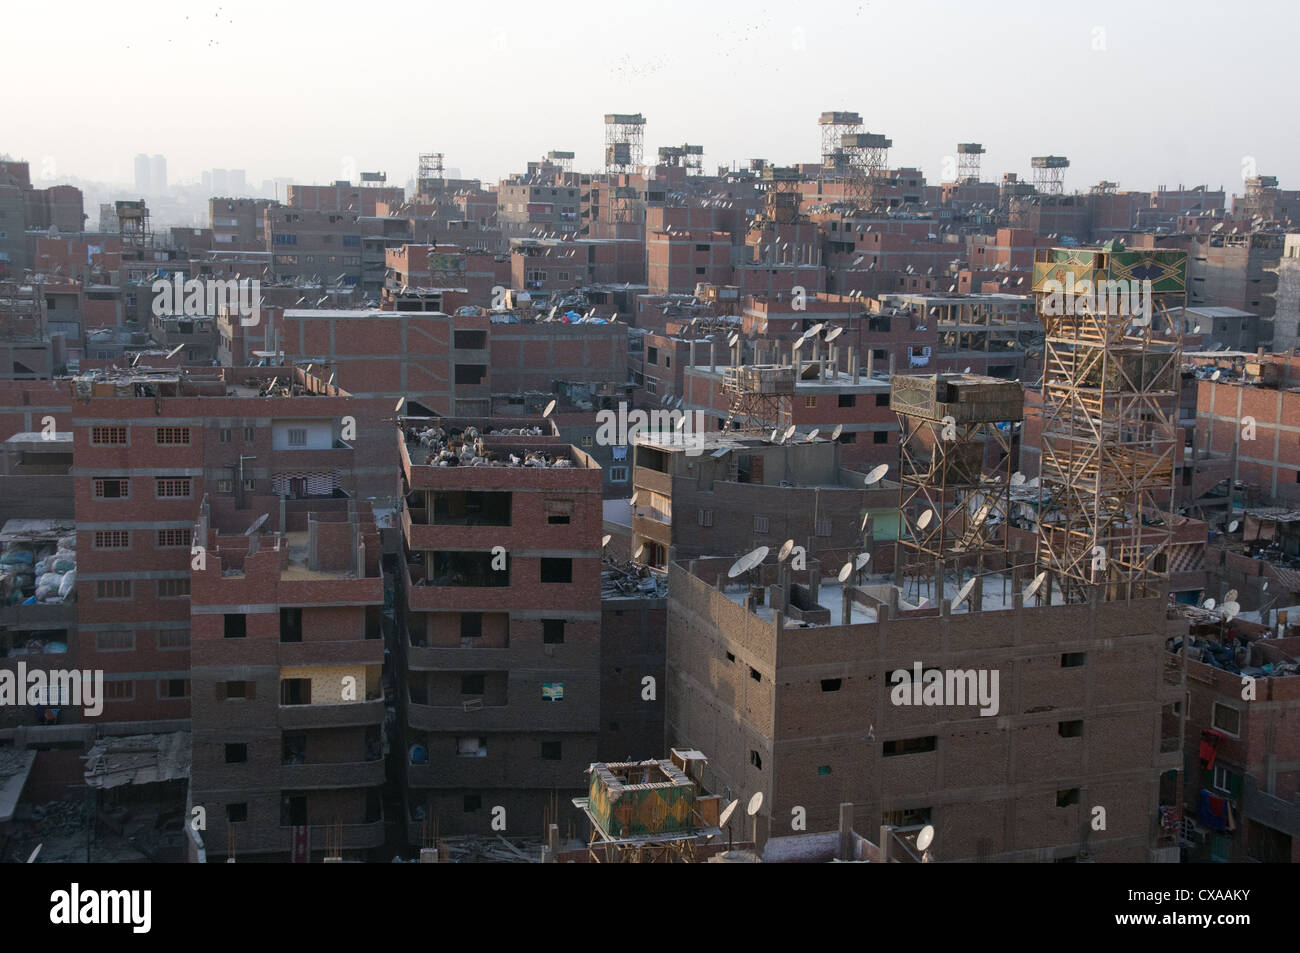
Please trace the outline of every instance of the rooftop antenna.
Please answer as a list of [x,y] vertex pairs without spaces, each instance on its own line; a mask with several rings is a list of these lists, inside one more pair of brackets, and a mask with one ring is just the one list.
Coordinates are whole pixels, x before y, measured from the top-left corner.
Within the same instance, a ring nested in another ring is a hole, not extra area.
[[770,551],[768,546],[760,546],[735,561],[728,571],[728,578],[733,579],[752,570],[761,564]]
[[973,577],[966,582],[952,601],[951,606],[952,611],[956,610],[958,606],[968,598],[976,585],[977,577]]
[[757,843],[757,815],[763,804],[763,793],[760,791],[754,794],[749,801],[746,810],[747,814],[754,819],[754,835],[753,840]]

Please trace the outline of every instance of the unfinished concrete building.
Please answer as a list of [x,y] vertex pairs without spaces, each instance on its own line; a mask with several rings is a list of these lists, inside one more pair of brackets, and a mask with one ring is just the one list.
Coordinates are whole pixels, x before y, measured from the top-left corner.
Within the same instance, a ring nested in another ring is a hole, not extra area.
[[787,538],[831,564],[861,551],[868,532],[881,541],[897,537],[897,486],[878,481],[867,487],[864,473],[843,464],[839,442],[813,431],[774,441],[767,432],[701,433],[696,447],[676,434],[638,434],[634,452],[631,553],[644,548],[640,561],[665,572],[671,561],[719,553],[738,554],[759,545],[780,546]]
[[601,521],[602,475],[587,454],[534,426],[540,418],[523,420],[403,417],[406,440],[398,439],[407,499],[400,518],[409,559],[399,592],[402,672],[400,700],[404,734],[408,842],[430,847],[438,835],[487,832],[501,808],[509,831],[540,831],[548,819],[575,826],[581,816],[552,792],[571,794],[583,768],[595,760],[600,721]]
[[193,737],[192,804],[203,808],[207,822],[201,837],[209,859],[306,861],[328,856],[362,859],[385,840],[382,800],[387,708],[382,680],[385,652],[381,615],[385,600],[385,582],[379,567],[379,538],[369,503],[318,500],[310,511],[287,511],[276,497],[253,498],[247,508],[236,509],[228,499],[204,497],[198,508],[190,589],[191,716]]

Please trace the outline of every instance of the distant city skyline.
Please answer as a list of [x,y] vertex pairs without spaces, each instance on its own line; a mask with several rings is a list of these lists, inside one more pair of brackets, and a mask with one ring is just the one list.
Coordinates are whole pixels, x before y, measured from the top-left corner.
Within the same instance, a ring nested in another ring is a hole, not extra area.
[[[677,1],[617,10],[583,1],[540,23],[523,3],[495,5],[486,19],[467,9],[431,8],[401,0],[384,7],[385,23],[431,28],[464,44],[441,47],[449,56],[405,55],[404,31],[376,30],[365,43],[347,25],[357,8],[337,2],[283,7],[228,0],[218,6],[182,7],[146,0],[123,12],[93,4],[63,4],[80,28],[60,41],[61,54],[90,65],[112,49],[114,84],[132,89],[136,109],[86,109],[97,95],[83,70],[50,71],[41,43],[20,44],[11,54],[11,71],[40,78],[0,101],[9,119],[0,150],[65,176],[131,185],[136,154],[165,155],[172,183],[197,182],[205,169],[244,168],[250,187],[275,178],[323,184],[364,171],[386,171],[390,184],[405,185],[421,151],[439,151],[465,175],[491,183],[555,148],[575,151],[575,170],[600,169],[604,112],[640,112],[646,116],[646,157],[663,145],[703,143],[705,171],[761,156],[780,165],[817,161],[817,115],[826,108],[860,111],[867,129],[892,137],[889,165],[918,167],[933,184],[960,140],[985,144],[983,179],[996,182],[1008,170],[1029,179],[1031,155],[1067,155],[1066,191],[1084,191],[1104,178],[1135,190],[1203,184],[1240,195],[1244,170],[1277,176],[1283,187],[1300,185],[1300,143],[1289,122],[1288,65],[1283,57],[1261,58],[1231,38],[1247,29],[1294,35],[1300,14],[1280,1],[1225,6],[1198,0],[1175,7],[1099,2],[1084,8],[1013,1],[990,8],[947,2],[837,2],[810,8],[758,4],[740,11]],[[5,12],[13,34],[48,32],[61,18],[59,5],[19,7]],[[272,52],[247,69],[231,69],[255,44]],[[353,57],[361,68],[340,68]]]

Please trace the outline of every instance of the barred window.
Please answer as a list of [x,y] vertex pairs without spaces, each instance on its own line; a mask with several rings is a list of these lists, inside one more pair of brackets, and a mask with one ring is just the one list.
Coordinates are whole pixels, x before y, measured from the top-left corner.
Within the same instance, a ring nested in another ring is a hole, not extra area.
[[817,519],[815,529],[816,535],[820,537],[828,537],[832,535],[831,519]]
[[94,536],[94,549],[124,549],[130,547],[130,532],[123,530],[111,530],[109,531],[95,531]]
[[95,498],[100,499],[129,498],[129,480],[124,478],[94,478],[93,483],[93,494]]
[[190,647],[190,631],[186,629],[170,629],[158,631],[158,649],[181,649]]
[[135,649],[135,633],[131,631],[119,631],[115,632],[100,632],[95,634],[96,648],[99,651],[110,651],[131,650]]
[[700,526],[705,527],[712,527],[713,523],[713,510],[710,508],[700,508],[698,511],[698,521]]
[[220,428],[218,434],[219,443],[231,443],[231,428]]
[[190,581],[187,577],[183,579],[165,579],[157,581],[157,594],[159,598],[175,598],[188,597],[190,593]]
[[156,482],[157,498],[188,498],[191,494],[191,479],[187,477],[181,478],[169,478],[157,477]]
[[192,530],[188,529],[161,529],[156,531],[157,548],[187,547],[191,546]]
[[158,698],[163,699],[180,699],[189,697],[191,684],[189,679],[160,679],[158,683]]
[[288,445],[291,447],[305,447],[307,444],[307,428],[288,428]]
[[106,680],[104,684],[105,696],[107,700],[132,700],[134,696],[134,680],[118,680]]
[[229,479],[219,479],[217,482],[218,492],[223,493],[229,493],[233,492],[233,480]]
[[156,432],[156,443],[160,445],[189,445],[191,441],[189,427],[157,427]]
[[96,599],[104,600],[115,599],[130,599],[133,595],[133,580],[96,580]]
[[769,532],[769,517],[764,515],[755,515],[754,520],[754,532],[759,533],[765,533]]
[[91,430],[91,443],[96,446],[117,445],[125,445],[127,441],[127,428],[123,426],[93,426]]

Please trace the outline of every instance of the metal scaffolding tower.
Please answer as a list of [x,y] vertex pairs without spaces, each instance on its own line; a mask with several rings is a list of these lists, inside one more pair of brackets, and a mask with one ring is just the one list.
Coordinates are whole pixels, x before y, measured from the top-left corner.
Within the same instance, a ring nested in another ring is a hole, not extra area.
[[1045,334],[1037,553],[1039,565],[1051,572],[1066,602],[1086,601],[1095,590],[1106,600],[1146,595],[1168,575],[1176,453],[1182,438],[1177,422],[1181,356],[1180,338],[1168,311],[1186,304],[1186,252],[1163,250],[1126,250],[1117,242],[1099,248],[1043,248],[1035,253],[1033,288]]
[[958,143],[957,148],[957,182],[965,184],[971,184],[980,182],[980,175],[981,157],[986,151],[981,143]]
[[938,563],[995,551],[1006,552],[1012,461],[1012,425],[1024,417],[1024,389],[1019,382],[977,375],[949,373],[924,376],[896,375],[891,378],[890,404],[900,421],[900,512],[903,525],[897,541],[903,558],[895,560],[905,576],[931,577]]
[[606,114],[604,118],[605,126],[605,173],[610,174],[625,174],[635,172],[643,163],[645,118],[640,114]]
[[[736,359],[738,352],[733,357],[733,366],[724,369],[722,390],[730,399],[729,415],[724,430],[728,432],[745,431],[766,433],[773,428],[784,430],[791,423],[791,405],[795,391],[796,369],[790,365],[739,365]],[[733,350],[743,346],[738,341]]]
[[1057,156],[1038,156],[1031,159],[1031,163],[1033,170],[1033,185],[1038,193],[1048,195],[1063,195],[1064,170],[1069,166],[1069,158]]
[[770,222],[786,224],[797,220],[802,197],[799,187],[803,177],[796,168],[788,167],[777,167],[764,164],[760,171],[764,192],[763,218]]
[[418,158],[417,193],[422,194],[427,194],[442,187],[444,179],[443,153],[421,153]]
[[858,133],[844,136],[841,141],[843,149],[848,156],[848,173],[846,198],[865,210],[870,210],[876,203],[875,191],[878,181],[887,168],[888,149],[892,146],[892,141],[883,135],[870,133]]
[[565,173],[571,173],[573,170],[573,162],[576,154],[572,151],[556,150],[550,150],[547,155],[548,161],[557,166]]
[[848,156],[842,144],[844,136],[860,134],[863,130],[863,119],[859,113],[850,111],[826,111],[821,113],[818,122],[821,133],[822,179],[846,178],[849,173]]

